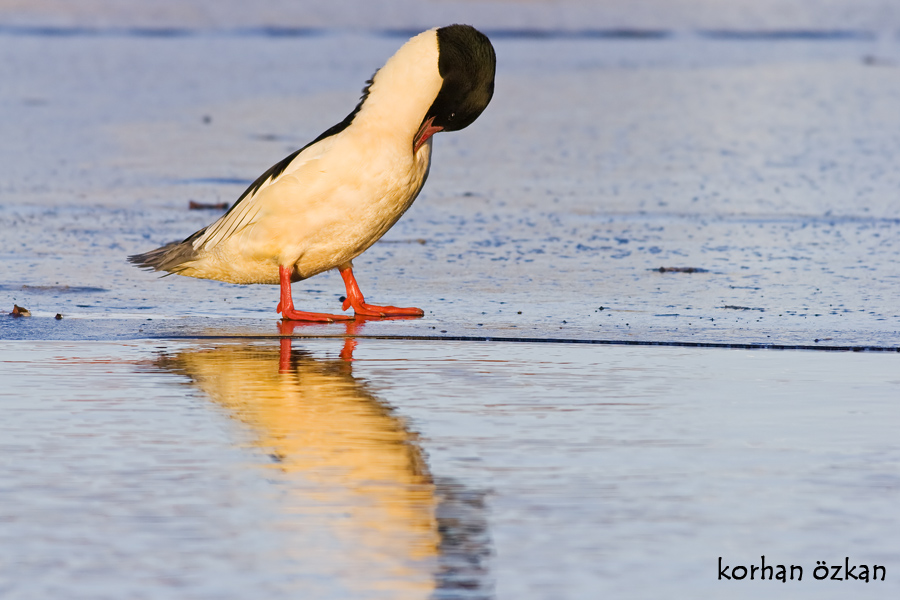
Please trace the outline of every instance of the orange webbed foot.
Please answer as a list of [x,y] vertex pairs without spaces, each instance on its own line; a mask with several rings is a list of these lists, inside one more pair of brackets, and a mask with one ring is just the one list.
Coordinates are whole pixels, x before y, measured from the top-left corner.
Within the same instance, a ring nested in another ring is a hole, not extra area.
[[372,305],[366,303],[353,274],[351,265],[347,262],[339,270],[346,286],[347,296],[342,305],[343,310],[353,307],[356,316],[381,318],[400,317],[424,317],[424,310],[413,307],[403,307]]
[[362,302],[354,304],[349,299],[344,301],[342,309],[346,310],[352,306],[356,315],[366,317],[420,317],[424,316],[424,310],[414,307],[401,307],[373,305]]

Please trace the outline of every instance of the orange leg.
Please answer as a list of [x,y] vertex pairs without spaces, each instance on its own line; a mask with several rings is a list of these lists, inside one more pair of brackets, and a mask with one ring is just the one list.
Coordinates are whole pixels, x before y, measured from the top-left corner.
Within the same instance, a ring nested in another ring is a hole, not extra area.
[[385,317],[396,316],[415,316],[419,317],[424,316],[424,311],[418,308],[412,307],[406,307],[382,306],[366,304],[363,296],[353,274],[351,265],[348,263],[339,268],[340,273],[344,281],[346,288],[347,297],[343,304],[343,309],[346,310],[352,306],[357,316]]
[[328,323],[338,320],[350,320],[354,317],[347,315],[338,315],[298,311],[294,309],[291,293],[291,279],[292,269],[283,266],[279,266],[280,280],[280,301],[277,307],[276,311],[282,314],[282,318],[286,320],[320,322],[324,322]]

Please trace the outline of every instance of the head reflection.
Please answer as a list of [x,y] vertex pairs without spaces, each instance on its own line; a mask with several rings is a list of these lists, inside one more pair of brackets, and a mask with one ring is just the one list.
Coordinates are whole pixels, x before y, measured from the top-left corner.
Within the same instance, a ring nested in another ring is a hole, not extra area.
[[[484,597],[484,564],[489,553],[482,494],[473,493],[447,481],[434,482],[416,434],[393,408],[372,394],[352,373],[353,352],[361,323],[350,322],[339,358],[319,358],[293,346],[290,337],[282,337],[276,347],[272,342],[234,343],[186,351],[161,359],[165,367],[185,374],[207,395],[252,430],[256,445],[273,457],[272,465],[291,485],[291,509],[328,523],[329,533],[341,551],[342,586],[390,589],[392,598],[445,597],[441,592],[461,587],[477,598]],[[294,334],[295,323],[281,323],[280,332],[285,336]]]

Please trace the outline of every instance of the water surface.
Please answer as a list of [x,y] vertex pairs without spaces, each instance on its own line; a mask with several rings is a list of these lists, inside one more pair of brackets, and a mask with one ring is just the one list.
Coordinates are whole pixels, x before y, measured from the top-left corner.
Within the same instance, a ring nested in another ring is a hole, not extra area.
[[[104,342],[6,342],[0,352],[0,523],[0,588],[8,598],[248,598],[507,598],[664,597],[673,590],[703,596],[758,597],[760,584],[786,597],[888,597],[898,590],[900,448],[893,425],[900,414],[897,355],[449,342],[319,339]],[[764,554],[770,563],[802,564],[808,573],[801,583],[718,582],[717,558],[748,565]],[[887,565],[885,582],[826,584],[809,576],[818,560],[839,561]]]

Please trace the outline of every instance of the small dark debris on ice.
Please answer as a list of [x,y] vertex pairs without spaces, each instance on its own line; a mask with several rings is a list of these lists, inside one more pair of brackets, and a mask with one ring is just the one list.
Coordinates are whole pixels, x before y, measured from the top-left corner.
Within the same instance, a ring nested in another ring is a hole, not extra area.
[[663,273],[667,273],[671,272],[676,273],[706,273],[709,271],[707,269],[691,267],[660,267],[657,269],[651,269]]
[[229,207],[229,203],[225,202],[217,203],[203,203],[190,200],[189,203],[189,210],[207,210],[211,209],[218,210],[227,210]]

